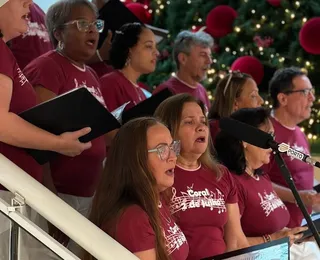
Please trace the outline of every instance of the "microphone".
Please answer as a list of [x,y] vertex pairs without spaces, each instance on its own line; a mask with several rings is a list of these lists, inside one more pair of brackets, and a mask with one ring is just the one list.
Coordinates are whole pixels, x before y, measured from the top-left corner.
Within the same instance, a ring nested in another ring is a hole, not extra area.
[[265,149],[271,148],[280,152],[281,153],[285,153],[292,158],[305,162],[316,167],[320,168],[320,162],[315,160],[309,155],[307,155],[290,147],[288,144],[284,143],[278,144],[271,135],[259,129],[252,126],[231,118],[220,118],[220,129],[224,131],[230,135],[238,139],[246,142],[258,147]]

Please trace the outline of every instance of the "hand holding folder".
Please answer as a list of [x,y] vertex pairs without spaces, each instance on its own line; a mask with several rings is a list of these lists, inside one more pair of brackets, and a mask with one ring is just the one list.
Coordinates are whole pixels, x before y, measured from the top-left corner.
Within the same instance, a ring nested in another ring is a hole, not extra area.
[[[79,138],[80,142],[86,143],[111,131],[121,127],[122,124],[134,118],[144,116],[152,116],[155,110],[161,102],[173,94],[167,89],[164,90],[124,112],[125,107],[128,103],[124,104],[111,113],[84,87],[82,87],[65,93],[21,113],[19,116],[32,124],[53,134],[60,135],[66,132],[73,132],[90,126],[91,131],[87,134]],[[40,164],[44,164],[49,161],[55,153],[55,152],[27,149],[31,156]]]

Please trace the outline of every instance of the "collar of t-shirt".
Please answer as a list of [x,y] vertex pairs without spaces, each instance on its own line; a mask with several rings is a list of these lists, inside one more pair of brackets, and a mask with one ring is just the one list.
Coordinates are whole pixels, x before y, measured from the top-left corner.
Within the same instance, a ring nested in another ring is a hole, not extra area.
[[294,131],[296,127],[289,127],[284,125],[275,117],[274,110],[272,110],[270,116],[271,114],[271,117],[277,121],[280,125],[289,130]]
[[180,79],[177,75],[172,76],[174,77],[183,84],[189,87],[189,88],[196,89],[197,89],[198,86],[193,86]]

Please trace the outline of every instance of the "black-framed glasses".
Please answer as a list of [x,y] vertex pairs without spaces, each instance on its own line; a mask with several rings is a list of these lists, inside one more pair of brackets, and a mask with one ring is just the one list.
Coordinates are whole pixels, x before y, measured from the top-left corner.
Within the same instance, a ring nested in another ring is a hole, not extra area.
[[153,149],[148,150],[148,153],[151,153],[156,152],[161,160],[168,160],[169,156],[170,156],[170,152],[173,151],[177,157],[180,153],[181,145],[179,140],[175,141],[173,141],[173,143],[169,145],[165,144],[162,144]]
[[310,95],[310,94],[315,95],[315,89],[313,88],[304,88],[306,89],[296,90],[291,90],[283,92],[285,94],[300,93],[301,93],[306,97]]
[[63,25],[67,25],[76,24],[77,28],[80,32],[88,32],[92,26],[94,26],[93,27],[95,31],[100,33],[103,31],[104,27],[104,21],[100,19],[96,20],[97,21],[91,22],[91,23],[86,20],[82,19],[78,19],[80,20],[74,20],[66,23]]
[[226,94],[226,92],[230,84],[231,80],[233,77],[242,78],[244,77],[244,74],[238,70],[234,70],[236,71],[230,71],[229,75],[227,75],[228,79],[223,91],[224,97]]

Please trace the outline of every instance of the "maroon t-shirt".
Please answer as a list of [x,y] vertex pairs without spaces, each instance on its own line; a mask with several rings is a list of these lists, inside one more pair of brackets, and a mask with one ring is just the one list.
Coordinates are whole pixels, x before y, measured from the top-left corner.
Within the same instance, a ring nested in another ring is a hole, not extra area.
[[167,88],[175,94],[186,93],[188,93],[197,98],[201,100],[207,107],[207,109],[209,109],[211,105],[205,88],[199,83],[198,83],[196,88],[193,88],[189,86],[185,83],[180,80],[176,77],[171,77],[170,79],[165,82],[164,82],[157,87],[156,88],[153,92],[154,95],[162,90]]
[[[105,107],[105,103],[100,90],[100,86],[98,77],[90,67],[86,66],[85,69],[81,69],[72,64],[69,60],[55,51],[50,51],[28,64],[24,71],[33,86],[40,85],[58,95],[62,94],[73,89],[81,87],[86,87]],[[97,183],[102,172],[102,163],[106,155],[106,151],[104,137],[102,136],[93,140],[91,148],[81,153],[81,155],[71,158],[66,156],[60,155],[50,162],[53,180],[58,192],[78,196],[89,197],[93,195],[96,189]]]
[[[279,143],[285,143],[290,145],[294,149],[306,154],[310,154],[309,144],[305,135],[298,126],[293,129],[290,129],[280,124],[275,118],[271,118],[275,132],[275,140]],[[293,159],[285,154],[282,154],[284,161],[292,175],[296,186],[298,190],[313,190],[314,175],[314,171],[312,166],[305,163],[296,159]],[[263,167],[265,173],[268,173],[272,182],[283,186],[288,187],[275,160],[273,156],[272,156],[269,164]],[[288,227],[293,227],[300,226],[301,222],[304,217],[299,208],[295,203],[286,203],[285,204],[289,210],[291,218]],[[312,210],[310,206],[308,210],[310,214]]]
[[213,141],[214,144],[215,142],[216,137],[220,131],[220,129],[219,120],[215,119],[213,119],[209,121],[209,127],[212,141]]
[[[13,113],[18,114],[36,105],[37,104],[35,92],[31,85],[20,69],[12,53],[4,41],[0,37],[0,52],[1,56],[0,69],[0,73],[12,79],[13,85],[12,95],[10,105],[9,112]],[[40,182],[42,182],[42,168],[31,156],[27,154],[26,150],[21,148],[16,147],[0,142],[0,153],[7,157],[10,160],[33,177]],[[1,122],[4,124],[6,122]]]
[[90,63],[90,67],[95,71],[99,78],[100,78],[105,75],[113,71],[114,71],[113,67],[109,65],[104,62],[99,62],[91,64]]
[[53,49],[45,24],[45,14],[41,8],[37,4],[33,3],[30,7],[29,21],[28,24],[29,28],[27,32],[20,36],[11,40],[11,45],[10,47],[21,69],[23,69],[30,62],[36,58],[49,51]]
[[[148,215],[142,208],[137,205],[132,205],[125,210],[121,216],[117,224],[115,239],[126,248],[133,253],[144,251],[155,248],[156,244],[155,235],[154,231],[150,223]],[[162,226],[161,226],[165,240],[166,249],[172,260],[183,260],[187,259],[189,248],[186,238],[171,216],[168,208],[160,204],[159,206],[161,222]]]
[[175,169],[175,180],[173,189],[173,194],[171,206],[171,212],[175,215],[177,223],[186,236],[190,248],[188,260],[196,260],[224,253],[226,249],[226,245],[224,239],[224,227],[228,219],[227,209],[226,204],[237,203],[237,196],[236,189],[233,178],[226,168],[222,168],[223,173],[222,178],[218,181],[214,172],[203,167],[193,170],[187,170],[177,166]]
[[237,190],[239,202],[238,203],[240,211],[242,228],[246,236],[250,237],[261,236],[267,234],[272,234],[281,230],[286,227],[290,219],[290,215],[286,207],[274,190],[268,175],[265,174],[255,179],[245,173],[241,175],[233,174]]
[[130,101],[130,103],[126,106],[125,110],[133,107],[142,101],[146,99],[145,95],[141,89],[142,88],[134,86],[120,71],[116,70],[104,76],[100,79],[101,85],[101,90],[109,111],[112,111],[119,107],[125,103]]

